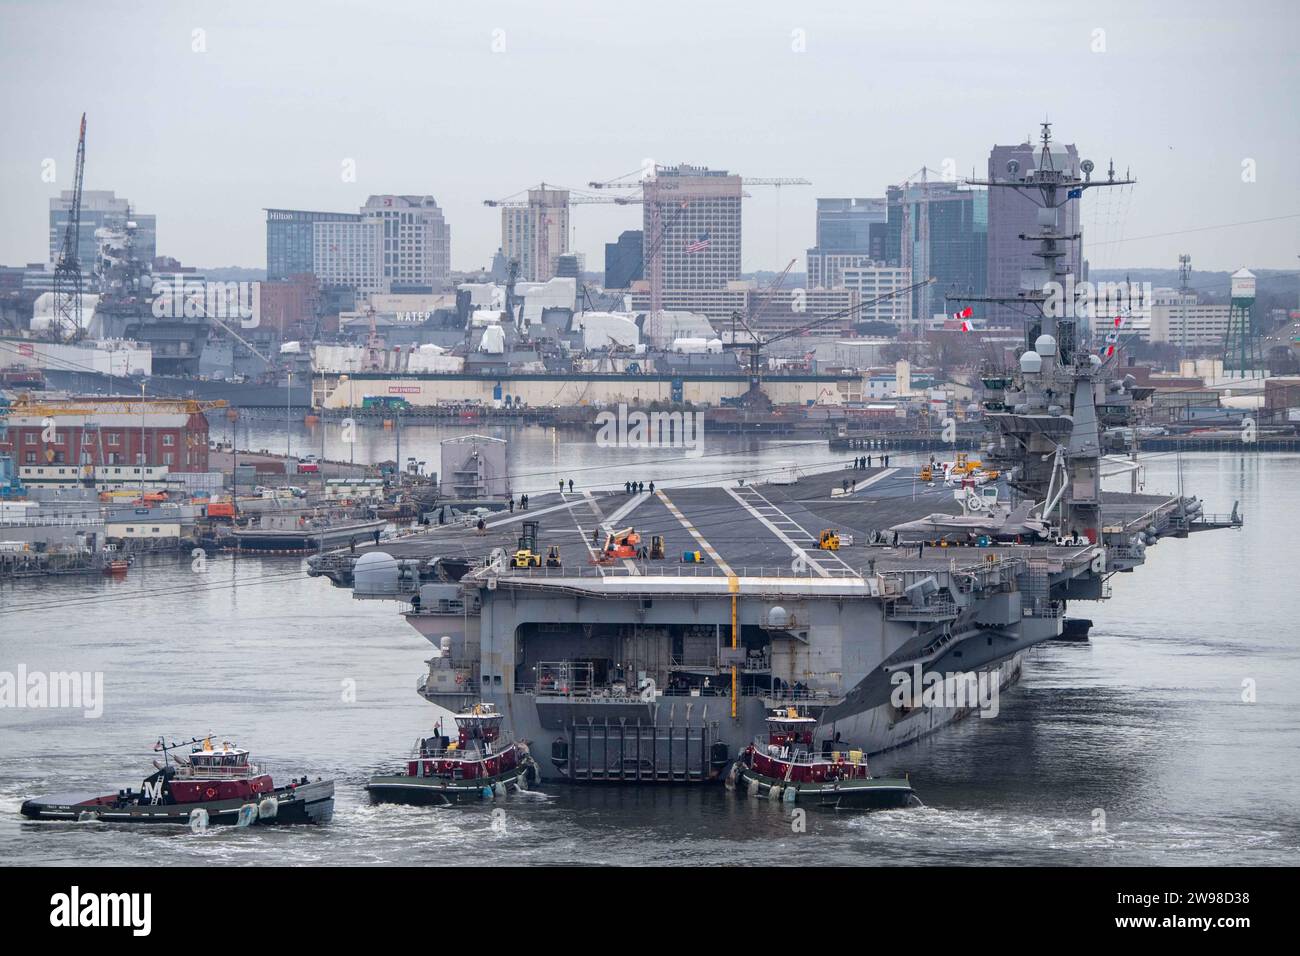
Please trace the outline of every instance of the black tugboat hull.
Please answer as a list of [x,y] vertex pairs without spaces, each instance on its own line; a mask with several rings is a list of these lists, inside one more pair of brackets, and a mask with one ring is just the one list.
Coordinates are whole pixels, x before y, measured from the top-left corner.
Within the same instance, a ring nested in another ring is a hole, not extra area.
[[918,801],[907,778],[871,778],[846,780],[833,783],[787,783],[764,776],[741,764],[737,766],[736,787],[738,793],[747,793],[758,798],[833,809],[854,810],[900,809],[915,805]]
[[[525,788],[529,768],[522,766],[508,773],[472,781],[455,780],[451,781],[438,778],[412,777],[401,775],[378,775],[371,778],[366,787],[372,803],[396,803],[400,804],[445,806],[499,799],[513,791]],[[504,795],[498,789],[498,784],[506,790]],[[493,791],[485,796],[484,789]]]
[[[135,804],[117,805],[115,796],[99,797],[92,795],[58,794],[24,801],[20,809],[21,815],[33,820],[95,822],[118,824],[158,824],[189,825],[193,811],[200,809],[207,811],[209,826],[239,825],[242,807],[253,806],[254,812],[245,812],[251,825],[326,823],[332,818],[334,802],[334,785],[332,781],[318,781],[293,787],[278,788],[255,801],[239,799],[178,804],[139,805]],[[274,798],[276,806],[273,814],[262,809],[267,797]]]

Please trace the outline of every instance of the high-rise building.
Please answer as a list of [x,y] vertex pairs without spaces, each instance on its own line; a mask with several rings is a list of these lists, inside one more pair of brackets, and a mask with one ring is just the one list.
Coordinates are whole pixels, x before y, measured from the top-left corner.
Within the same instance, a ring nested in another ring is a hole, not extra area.
[[857,293],[860,306],[853,318],[854,323],[877,322],[887,322],[901,327],[907,323],[912,313],[911,294],[896,295],[892,298],[877,302],[872,300],[905,288],[912,282],[910,271],[901,267],[872,263],[865,266],[843,269],[842,286]]
[[502,206],[502,248],[507,260],[516,259],[520,264],[519,278],[526,281],[547,281],[555,276],[559,257],[568,253],[569,227],[569,190],[545,188],[544,183],[541,188],[528,190],[527,204]]
[[351,221],[318,221],[313,224],[313,251],[312,270],[323,288],[352,288],[359,294],[386,293],[392,292],[392,277],[385,275],[384,259],[385,251],[385,223],[381,220],[358,220]]
[[[890,187],[888,191],[891,212],[898,224],[907,223],[911,274],[910,283],[918,283],[932,277],[936,282],[911,296],[911,318],[919,323],[928,320],[935,314],[946,311],[945,295],[984,295],[986,288],[988,228],[988,193],[952,182],[930,181]],[[903,259],[900,245],[899,265]]]
[[284,281],[294,276],[313,272],[315,247],[314,224],[318,222],[360,222],[360,214],[277,209],[266,209],[267,277],[269,281]]
[[680,289],[695,290],[724,288],[728,282],[739,280],[741,272],[742,178],[724,171],[683,165],[676,167],[659,167],[643,187],[644,201],[643,241],[654,254],[647,256],[647,270],[657,261],[662,290]]
[[[156,255],[156,215],[141,214],[131,209],[128,199],[117,197],[112,190],[83,190],[77,241],[77,253],[83,274],[91,274],[98,255],[98,244],[95,238],[96,229],[103,228],[124,229],[128,219],[136,223],[135,238],[135,251],[141,263],[150,264]],[[73,194],[72,190],[63,190],[59,197],[49,199],[49,261],[53,266],[58,262],[68,224]]]
[[442,290],[450,273],[450,228],[433,196],[393,195],[370,196],[360,213],[362,221],[382,223],[382,273],[389,291],[430,293]]
[[[875,260],[883,259],[884,249],[879,247],[873,255],[872,227],[885,225],[888,220],[888,206],[885,198],[818,198],[816,215],[816,246],[807,250],[807,281],[810,288],[835,288],[841,286],[843,269],[866,266]],[[877,240],[882,233],[877,229]]]
[[433,196],[381,195],[371,196],[357,214],[279,209],[267,209],[267,281],[285,281],[304,274],[316,274],[322,288],[351,288],[362,294],[398,292],[437,292],[446,284],[450,273],[450,228]]
[[634,281],[644,278],[643,242],[644,233],[639,230],[628,230],[621,233],[617,242],[605,244],[605,266],[604,285],[606,289],[628,289]]
[[[1040,234],[1039,207],[1017,189],[991,188],[988,201],[987,236],[987,295],[992,296],[1014,296],[1027,284],[1040,289],[1044,278],[1040,270],[1051,265],[1032,255],[1038,244],[1021,239],[1021,235],[1036,236]],[[987,177],[991,180],[1019,179],[1037,168],[1041,158],[1041,147],[1025,142],[1016,146],[994,146],[989,157]],[[1053,228],[1058,236],[1070,237],[1080,232],[1079,199],[1069,199],[1059,208]],[[1055,267],[1083,279],[1082,241],[1066,238],[1064,244],[1066,254]],[[1055,169],[1077,172],[1079,160],[1076,146],[1052,143],[1049,155]],[[1026,316],[1014,306],[989,305],[989,320],[1003,323],[1021,320]]]

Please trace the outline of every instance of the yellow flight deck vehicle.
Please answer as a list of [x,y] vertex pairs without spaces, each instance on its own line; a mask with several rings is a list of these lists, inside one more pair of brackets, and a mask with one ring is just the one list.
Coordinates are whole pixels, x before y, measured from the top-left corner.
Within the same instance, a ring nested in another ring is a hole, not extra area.
[[537,534],[539,526],[538,521],[525,521],[522,525],[522,530],[518,540],[518,548],[511,561],[511,566],[515,568],[532,568],[541,566],[541,558],[537,551]]
[[838,551],[840,547],[840,538],[837,529],[825,529],[820,532],[818,547],[823,550],[834,551]]
[[930,466],[926,465],[921,470],[918,477],[923,482],[930,482],[933,478],[933,473]]
[[549,546],[545,565],[549,568],[561,568],[561,563],[560,550],[558,545]]

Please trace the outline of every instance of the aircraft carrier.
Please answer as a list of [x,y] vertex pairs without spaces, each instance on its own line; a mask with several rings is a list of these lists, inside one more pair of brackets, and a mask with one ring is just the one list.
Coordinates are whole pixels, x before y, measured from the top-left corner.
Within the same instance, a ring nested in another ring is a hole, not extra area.
[[[1061,236],[1054,210],[1094,186],[1126,182],[1091,179],[1092,163],[1069,166],[1045,127],[1040,162],[985,185],[1030,191],[1040,207],[1037,253],[1044,269],[1017,302],[1032,314],[1016,368],[986,370],[983,405],[988,436],[979,468],[934,469],[844,467],[820,474],[789,470],[623,493],[558,492],[532,498],[528,510],[494,513],[378,548],[316,559],[311,568],[364,592],[413,602],[405,617],[438,648],[418,689],[426,699],[454,710],[480,700],[495,704],[515,736],[529,742],[544,778],[617,783],[709,781],[758,735],[773,708],[795,707],[817,719],[816,748],[877,753],[909,743],[981,708],[969,687],[1000,688],[1018,677],[1030,647],[1061,635],[1072,602],[1105,600],[1113,577],[1142,567],[1148,548],[1167,536],[1241,525],[1240,515],[1208,516],[1195,496],[1137,493],[1136,461],[1107,453],[1108,437],[1132,429],[1150,392],[1117,375],[1114,343],[1091,343],[1074,319],[1045,309],[1042,276],[1065,278]],[[1135,477],[1129,492],[1103,491],[1102,478],[1128,469]],[[610,549],[631,527],[640,535],[635,547]],[[662,537],[662,559],[640,550]],[[540,562],[556,547],[558,567]]]
[[[1025,650],[1060,634],[1069,602],[1105,599],[1110,576],[1142,566],[1148,542],[1235,522],[1205,515],[1192,497],[1106,492],[1095,503],[1101,524],[1074,538],[1004,540],[995,530],[977,535],[960,523],[919,536],[891,529],[961,511],[951,486],[920,483],[911,467],[832,471],[801,476],[792,484],[733,481],[705,487],[658,488],[652,493],[553,493],[532,498],[529,509],[488,519],[482,531],[462,524],[351,554],[359,594],[419,598],[404,615],[437,648],[418,692],[452,711],[479,700],[492,701],[506,716],[510,732],[531,743],[544,777],[589,781],[703,781],[713,778],[761,729],[772,708],[795,705],[819,719],[818,739],[875,753],[909,743],[977,709],[973,698],[958,706],[895,706],[896,673],[940,674],[951,692],[967,672],[1003,686],[1018,677]],[[609,533],[631,526],[648,542],[661,535],[665,557],[597,562]],[[538,551],[559,546],[561,567],[511,567],[524,521],[536,521]],[[822,530],[838,532],[839,550],[819,548]]]

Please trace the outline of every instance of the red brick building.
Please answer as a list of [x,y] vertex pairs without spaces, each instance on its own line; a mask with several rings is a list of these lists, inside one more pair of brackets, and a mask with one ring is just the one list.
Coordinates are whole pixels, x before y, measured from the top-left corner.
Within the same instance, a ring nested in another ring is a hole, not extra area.
[[15,466],[66,464],[71,465],[128,465],[165,466],[172,472],[208,472],[209,426],[200,406],[196,402],[115,398],[75,398],[62,401],[19,402],[10,408],[7,441],[0,443],[0,451],[11,455]]
[[293,275],[290,280],[260,283],[259,322],[266,328],[275,330],[282,339],[291,339],[312,329],[320,303],[320,287],[315,275]]

